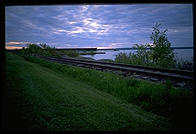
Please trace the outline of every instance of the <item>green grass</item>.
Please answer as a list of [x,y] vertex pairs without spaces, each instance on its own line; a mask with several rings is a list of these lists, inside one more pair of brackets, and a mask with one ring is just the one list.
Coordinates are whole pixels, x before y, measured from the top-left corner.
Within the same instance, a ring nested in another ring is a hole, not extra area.
[[[124,53],[120,52],[122,53],[118,53],[115,58],[114,62],[117,63],[127,64],[138,65],[147,66],[151,67],[164,68],[180,70],[187,70],[192,71],[194,70],[193,61],[194,60],[187,60],[177,59],[177,57],[175,57],[175,61],[176,61],[172,66],[168,66],[169,62],[170,63],[169,59],[167,62],[165,61],[157,63],[151,62],[153,61],[149,59],[151,58],[147,58],[145,60],[145,56],[138,56],[136,52],[136,54],[132,53],[126,54],[128,53]],[[148,56],[148,57],[151,55],[146,54],[146,58]],[[165,64],[163,67],[162,64]]]
[[79,53],[75,50],[59,50],[59,51],[62,56],[65,55],[72,57],[78,57],[79,55]]
[[125,78],[115,74],[107,72],[102,72],[94,70],[90,70],[85,68],[76,67],[50,62],[32,57],[26,57],[26,59],[33,62],[38,63],[53,70],[71,78],[81,81],[93,86],[97,89],[108,93],[123,100],[125,100],[130,103],[133,103],[148,111],[167,117],[172,123],[172,129],[182,130],[193,129],[193,91],[189,89],[179,88],[175,88],[170,85],[169,82],[165,85],[142,80],[138,80],[131,78]]
[[[26,57],[27,60],[40,64],[62,74],[91,85],[98,89],[98,90],[106,92],[119,98],[138,105],[146,110],[162,115],[168,117],[175,116],[176,109],[175,107],[180,107],[182,108],[177,108],[182,110],[184,108],[175,104],[177,104],[176,100],[186,100],[188,104],[184,103],[181,104],[184,105],[190,105],[193,100],[193,94],[192,90],[182,89],[175,88],[169,85],[169,82],[166,86],[160,83],[155,83],[147,81],[141,80],[137,80],[133,78],[125,78],[121,76],[112,73],[106,72],[102,72],[94,70],[90,70],[85,68],[75,67],[67,65],[64,65],[57,63],[50,62],[32,57]],[[175,115],[170,115],[172,111]],[[190,108],[192,107],[191,105]]]
[[83,51],[85,52],[81,52],[80,55],[92,55],[92,56],[96,54],[96,51]]
[[[5,118],[7,123],[4,127],[8,129],[37,130],[90,130],[88,131],[95,130],[168,130],[168,122],[166,118],[147,112],[136,106],[113,96],[110,94],[101,91],[101,88],[95,87],[90,84],[90,80],[88,85],[84,82],[76,80],[74,76],[79,78],[77,70],[75,74],[70,72],[71,68],[74,73],[76,68],[72,68],[68,66],[41,61],[45,66],[39,64],[30,62],[19,56],[10,53],[6,53],[6,101]],[[90,75],[91,71],[86,70],[86,75]],[[30,60],[38,61],[38,59],[33,58]],[[43,67],[48,65],[50,68]],[[89,77],[85,77],[83,80],[87,79]],[[61,71],[68,72],[66,73],[62,73]],[[105,86],[103,86],[103,91]]]

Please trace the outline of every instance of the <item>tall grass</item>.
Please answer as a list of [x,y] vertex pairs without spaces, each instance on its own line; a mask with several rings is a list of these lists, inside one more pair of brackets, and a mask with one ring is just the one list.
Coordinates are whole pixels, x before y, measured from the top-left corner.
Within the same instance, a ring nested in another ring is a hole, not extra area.
[[61,55],[66,55],[72,57],[78,57],[79,55],[79,53],[75,50],[61,50]]
[[167,60],[168,66],[164,66],[164,64],[167,64],[163,62],[165,61],[158,63],[160,64],[154,63],[148,59],[146,55],[144,56],[138,55],[130,52],[129,54],[125,53],[120,52],[122,53],[117,54],[114,61],[117,63],[129,64],[138,65],[148,66],[153,67],[157,67],[173,69],[182,70],[186,70],[193,71],[194,69],[194,65],[193,60],[186,60],[180,59],[176,59],[176,62],[173,64],[175,65],[169,66],[169,60],[168,62]]
[[176,69],[182,70],[186,70],[193,71],[194,69],[194,64],[193,60],[194,62],[193,58],[190,60],[188,60],[178,59],[176,65]]
[[[6,54],[6,91],[5,95],[6,108],[2,110],[5,114],[4,118],[7,123],[4,128],[8,128],[5,130],[28,130],[71,131],[94,131],[98,130],[105,131],[132,130],[130,131],[139,130],[168,130],[169,123],[168,119],[145,111],[137,106],[128,103],[104,92],[100,92],[89,83],[89,85],[82,81],[87,81],[83,79],[80,81],[74,79],[75,77],[79,77],[78,73],[83,74],[81,78],[86,78],[88,80],[89,75],[95,73],[87,70],[79,71],[77,68],[72,70],[71,66],[59,66],[60,64],[45,63],[41,61],[37,64],[25,61],[22,57],[12,54]],[[31,60],[38,63],[38,60],[31,58]],[[43,67],[43,63],[48,67],[50,68]],[[87,76],[84,77],[84,71],[85,71]]]
[[130,52],[129,54],[121,52],[120,53],[116,55],[115,60],[116,63],[131,64],[136,65],[151,66],[155,67],[159,67],[159,65],[154,63],[150,61],[149,57],[147,56],[150,56],[146,54],[144,55],[138,55]]
[[141,80],[137,80],[133,78],[126,78],[112,73],[106,72],[101,72],[99,71],[65,65],[57,63],[54,63],[33,57],[24,57],[28,60],[32,62],[38,63],[53,70],[61,73],[65,75],[76,79],[92,85],[99,90],[109,93],[117,97],[132,103],[136,104],[145,109],[154,113],[170,118],[182,118],[184,113],[186,118],[191,120],[192,115],[188,113],[193,109],[193,94],[192,90],[182,89],[172,87],[169,81],[166,85],[155,83],[150,82]]

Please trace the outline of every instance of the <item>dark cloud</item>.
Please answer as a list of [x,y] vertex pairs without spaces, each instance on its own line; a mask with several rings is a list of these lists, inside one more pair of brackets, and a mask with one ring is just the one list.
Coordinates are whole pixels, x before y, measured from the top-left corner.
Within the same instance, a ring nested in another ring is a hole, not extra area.
[[162,29],[168,29],[168,36],[173,46],[184,45],[191,46],[193,41],[193,27],[192,4],[133,4],[131,5],[88,5],[44,6],[10,6],[6,7],[6,42],[18,41],[19,42],[36,42],[47,43],[52,46],[59,47],[88,47],[90,46],[95,47],[104,46],[126,47],[136,43],[150,43],[150,35],[152,31],[152,26],[157,22],[161,23]]

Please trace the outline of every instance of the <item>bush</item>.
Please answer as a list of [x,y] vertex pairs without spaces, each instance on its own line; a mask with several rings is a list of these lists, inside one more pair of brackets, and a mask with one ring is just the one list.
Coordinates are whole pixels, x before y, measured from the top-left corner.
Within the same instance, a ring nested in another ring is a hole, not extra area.
[[173,68],[175,67],[175,59],[173,50],[169,47],[171,47],[171,44],[167,38],[166,31],[167,33],[167,29],[163,31],[160,31],[159,28],[160,24],[156,23],[154,27],[153,26],[153,31],[150,37],[153,42],[153,46],[150,46],[151,50],[151,55],[153,62],[159,65],[160,67]]
[[49,46],[45,44],[35,45],[37,44],[27,44],[28,47],[26,48],[23,47],[20,51],[22,54],[36,54],[46,56],[51,56],[60,57],[60,56],[57,52],[55,48],[56,47],[52,48]]
[[193,71],[194,69],[194,64],[193,60],[186,60],[180,59],[182,60],[178,60],[176,64],[176,69],[182,70],[186,70]]
[[[147,45],[139,45],[137,44],[133,47],[137,48],[137,49],[136,53],[131,53],[130,51],[129,55],[124,53],[120,53],[116,56],[115,61],[115,62],[120,63],[133,64],[140,65],[157,67],[166,68],[175,68],[176,64],[176,60],[175,59],[173,50],[170,48],[171,44],[168,40],[166,34],[167,29],[163,31],[160,31],[159,28],[160,24],[155,24],[154,28],[153,26],[153,31],[150,37],[153,42],[153,45],[145,44]],[[150,48],[149,50],[146,48]]]
[[147,48],[148,44],[144,45],[139,45],[137,44],[133,47],[137,48],[137,52],[136,53],[132,53],[130,52],[129,54],[123,53],[122,52],[117,55],[116,54],[115,62],[119,63],[132,64],[139,65],[150,66],[154,65],[152,66],[156,66],[152,61],[150,55],[151,57],[151,51],[147,50]]
[[73,50],[64,50],[63,53],[64,54],[71,57],[78,57],[79,55],[79,53],[77,51]]
[[120,63],[122,63],[129,64],[131,59],[128,57],[130,56],[125,53],[120,52],[120,53],[116,55],[115,62]]
[[43,49],[39,46],[35,44],[28,44],[28,48],[27,48],[29,53],[40,53],[42,50]]

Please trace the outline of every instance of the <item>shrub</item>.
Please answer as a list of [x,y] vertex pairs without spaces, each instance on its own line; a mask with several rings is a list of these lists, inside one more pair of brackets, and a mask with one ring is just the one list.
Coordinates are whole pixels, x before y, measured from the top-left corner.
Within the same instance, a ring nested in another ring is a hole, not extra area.
[[194,64],[193,60],[187,60],[179,59],[181,60],[177,60],[176,67],[176,69],[182,70],[186,70],[193,71],[194,69]]
[[[150,37],[153,42],[153,45],[145,44],[147,45],[139,45],[137,44],[133,47],[137,48],[137,49],[136,53],[131,53],[130,51],[129,55],[128,55],[124,53],[120,53],[116,56],[115,61],[115,62],[133,64],[142,65],[146,66],[150,66],[166,68],[175,68],[176,62],[173,50],[170,48],[171,44],[168,40],[167,37],[166,33],[167,29],[163,31],[160,31],[159,28],[160,24],[157,23],[153,28],[153,31]],[[149,50],[146,48],[150,48]]]
[[28,48],[27,48],[29,53],[40,53],[42,50],[43,49],[39,46],[35,44],[27,44]]
[[60,57],[60,56],[57,52],[55,48],[56,47],[52,48],[49,46],[45,44],[35,45],[37,44],[27,44],[28,47],[26,48],[23,47],[20,51],[22,54],[35,54],[47,56],[53,56]]
[[64,54],[71,57],[75,57],[79,56],[79,53],[77,51],[73,50],[64,50],[63,53]]

